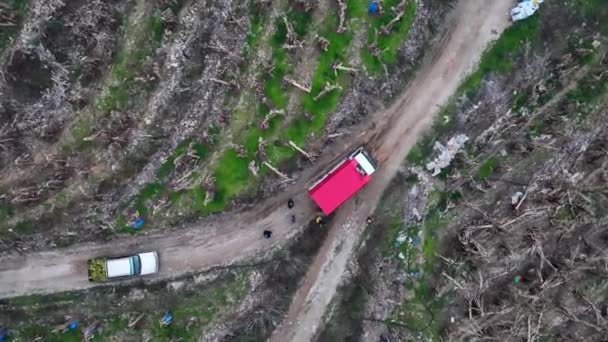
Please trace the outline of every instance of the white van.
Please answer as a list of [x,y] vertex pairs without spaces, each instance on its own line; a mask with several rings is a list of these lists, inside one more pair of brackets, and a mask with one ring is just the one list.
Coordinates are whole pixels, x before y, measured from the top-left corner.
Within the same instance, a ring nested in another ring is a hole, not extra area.
[[90,281],[102,281],[115,278],[142,275],[147,275],[157,273],[159,265],[157,252],[147,252],[130,256],[114,258],[96,258],[88,261],[88,273]]

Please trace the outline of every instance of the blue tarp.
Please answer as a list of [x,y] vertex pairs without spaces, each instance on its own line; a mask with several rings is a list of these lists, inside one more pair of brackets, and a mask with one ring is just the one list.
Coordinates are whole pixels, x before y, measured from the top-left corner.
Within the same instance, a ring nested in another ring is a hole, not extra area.
[[161,321],[163,326],[167,326],[171,324],[173,319],[172,315],[170,311],[166,311]]
[[138,229],[142,227],[144,223],[144,222],[143,218],[139,217],[138,217],[134,223],[133,222],[132,226],[134,229]]
[[378,14],[380,11],[380,7],[377,1],[373,1],[369,3],[368,8],[368,13],[371,14]]
[[0,328],[0,342],[5,342],[9,335],[8,329],[6,328]]
[[78,321],[74,320],[75,321],[71,321],[68,325],[68,329],[70,330],[74,330],[77,329],[78,325]]

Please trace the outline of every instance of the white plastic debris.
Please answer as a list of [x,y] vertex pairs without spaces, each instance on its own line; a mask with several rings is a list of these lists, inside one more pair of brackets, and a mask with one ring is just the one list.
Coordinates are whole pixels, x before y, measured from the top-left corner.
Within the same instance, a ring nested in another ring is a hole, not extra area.
[[517,205],[523,196],[523,193],[519,191],[518,190],[511,198],[511,203],[513,206]]
[[401,251],[398,256],[402,261],[403,259],[404,261],[405,257]]
[[422,217],[418,210],[415,208],[413,208],[412,211],[412,215],[416,221],[421,221]]
[[453,137],[448,141],[447,146],[443,146],[440,142],[436,142],[433,149],[439,151],[439,155],[431,162],[427,163],[426,167],[428,171],[433,171],[433,176],[440,174],[442,169],[448,167],[456,154],[461,150],[464,145],[469,139],[466,135],[463,134]]
[[397,237],[396,241],[399,243],[402,243],[406,241],[407,237],[406,235],[401,235],[401,234]]
[[511,17],[513,22],[519,21],[527,18],[533,15],[539,8],[539,4],[545,0],[525,0],[518,3],[511,11]]

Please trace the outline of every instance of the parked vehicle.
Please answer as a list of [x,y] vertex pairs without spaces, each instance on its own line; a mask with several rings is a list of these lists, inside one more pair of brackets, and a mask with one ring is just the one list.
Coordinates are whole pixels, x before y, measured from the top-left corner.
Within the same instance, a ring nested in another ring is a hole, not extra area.
[[348,157],[325,174],[315,183],[309,189],[309,195],[325,215],[329,215],[367,184],[371,179],[371,175],[375,172],[376,166],[371,157],[360,147]]
[[95,282],[99,282],[116,278],[153,274],[158,272],[158,256],[156,252],[147,252],[130,256],[111,258],[96,258],[88,260],[88,276],[90,281]]

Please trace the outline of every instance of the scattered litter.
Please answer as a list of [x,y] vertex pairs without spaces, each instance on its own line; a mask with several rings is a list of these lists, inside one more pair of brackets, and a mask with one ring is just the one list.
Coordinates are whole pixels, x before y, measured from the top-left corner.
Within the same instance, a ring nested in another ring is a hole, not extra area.
[[322,218],[321,216],[317,216],[315,220],[316,224],[321,225],[322,223]]
[[450,318],[450,322],[453,323],[455,323],[455,317],[451,316]]
[[130,319],[128,325],[129,328],[133,328],[137,326],[140,321],[141,321],[145,314],[143,313],[141,314],[135,318],[134,319]]
[[401,233],[396,239],[394,246],[398,249],[403,243],[407,243],[407,245],[412,246],[418,246],[420,243],[420,238],[417,236],[413,237],[413,238],[406,235],[405,233]]
[[461,134],[451,138],[448,142],[446,147],[439,142],[435,142],[434,149],[440,153],[432,162],[427,163],[426,167],[428,171],[433,171],[433,177],[441,173],[441,170],[449,166],[455,155],[461,150],[464,145],[469,139],[466,135]]
[[135,222],[130,226],[135,229],[139,229],[143,226],[144,222],[143,218],[139,217],[135,220]]
[[291,215],[291,222],[294,223],[296,222],[296,216],[295,215]]
[[84,336],[85,341],[91,341],[94,337],[94,336],[97,331],[99,325],[99,321],[95,321],[92,323],[85,329]]
[[78,321],[76,320],[71,321],[68,325],[68,330],[72,331],[77,329],[78,327]]
[[415,208],[413,208],[412,213],[413,218],[417,221],[421,221],[422,217],[418,210]]
[[527,18],[533,15],[539,8],[539,4],[545,0],[525,0],[518,3],[511,11],[511,17],[513,22],[519,21]]
[[173,317],[170,311],[166,311],[162,319],[161,320],[161,325],[164,326],[168,326],[172,324],[173,318]]
[[521,281],[521,276],[518,275],[514,277],[514,283],[517,284]]
[[594,40],[591,45],[593,45],[591,46],[595,49],[597,49],[601,46],[601,42],[597,40]]
[[418,279],[421,278],[421,274],[422,275],[420,271],[413,271],[415,272],[411,272],[408,274],[410,278],[414,279]]
[[143,226],[144,222],[143,218],[140,215],[139,211],[134,209],[135,208],[127,208],[123,213],[127,222],[127,224],[131,227],[135,229],[139,229]]
[[9,336],[9,332],[7,328],[0,328],[0,342],[4,342]]
[[66,322],[55,327],[52,331],[52,333],[56,333],[58,332],[65,333],[69,331],[72,331],[78,328],[78,321],[73,319],[69,316],[65,316]]
[[406,259],[405,258],[404,254],[401,252],[398,254],[398,257],[402,260]]
[[271,238],[272,235],[272,231],[268,230],[264,230],[263,233],[263,237],[267,239]]
[[379,1],[371,1],[368,5],[368,14],[372,15],[379,14],[381,10],[380,5],[378,2]]
[[523,193],[519,191],[518,190],[511,198],[511,202],[512,206],[516,206],[519,202],[523,196]]
[[289,199],[287,203],[288,204],[288,208],[290,209],[294,207],[295,204],[293,200],[291,199]]

